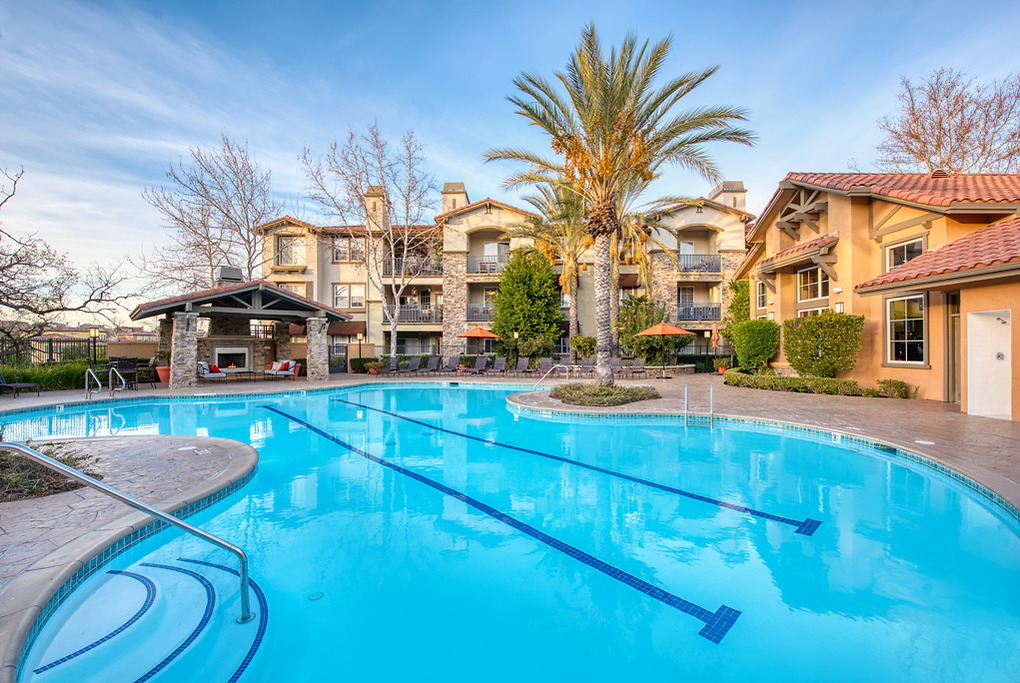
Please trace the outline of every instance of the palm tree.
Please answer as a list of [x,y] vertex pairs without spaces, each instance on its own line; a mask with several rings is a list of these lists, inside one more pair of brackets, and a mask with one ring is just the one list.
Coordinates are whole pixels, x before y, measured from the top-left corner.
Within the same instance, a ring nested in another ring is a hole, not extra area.
[[[509,237],[531,239],[536,247],[553,263],[561,266],[559,282],[562,291],[569,295],[568,322],[568,333],[571,337],[578,334],[577,291],[581,256],[591,245],[591,238],[584,225],[584,210],[580,196],[561,187],[542,183],[537,188],[539,194],[525,197],[526,201],[538,211],[538,216],[528,218],[522,223],[513,225],[508,232]],[[574,353],[571,349],[572,361]]]
[[487,161],[506,159],[526,162],[530,168],[507,177],[507,187],[547,183],[574,192],[585,202],[585,226],[595,241],[594,283],[596,304],[597,373],[599,385],[611,385],[610,238],[620,230],[620,208],[627,192],[644,188],[657,177],[662,164],[673,164],[714,180],[720,177],[716,166],[704,149],[706,142],[727,141],[752,144],[753,134],[732,124],[747,117],[743,109],[732,107],[701,107],[675,112],[678,102],[715,73],[715,67],[674,77],[658,89],[653,84],[666,62],[671,42],[669,37],[650,47],[647,41],[639,44],[636,36],[628,35],[619,49],[611,49],[607,58],[593,23],[582,31],[581,41],[570,58],[565,71],[555,74],[563,92],[538,75],[523,73],[513,82],[521,94],[507,98],[528,121],[542,129],[550,138],[555,160],[523,149],[494,149],[485,154]]

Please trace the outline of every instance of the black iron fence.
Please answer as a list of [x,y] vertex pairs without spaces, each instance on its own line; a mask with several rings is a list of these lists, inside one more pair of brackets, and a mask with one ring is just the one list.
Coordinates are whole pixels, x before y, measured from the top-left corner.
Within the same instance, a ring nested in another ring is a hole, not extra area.
[[57,362],[77,360],[90,360],[94,362],[107,356],[107,344],[105,340],[97,338],[79,339],[56,339],[36,338],[34,339],[0,340],[0,365],[11,366],[21,366],[36,365],[49,362]]

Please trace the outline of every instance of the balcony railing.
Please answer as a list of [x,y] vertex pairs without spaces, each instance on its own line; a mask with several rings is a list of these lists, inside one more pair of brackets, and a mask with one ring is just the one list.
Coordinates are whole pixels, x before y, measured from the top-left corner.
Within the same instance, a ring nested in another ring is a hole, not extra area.
[[680,269],[683,272],[696,272],[717,273],[721,272],[721,256],[718,254],[678,254]]
[[471,322],[484,321],[489,321],[493,320],[494,308],[491,304],[469,304],[467,306],[467,321]]
[[721,304],[704,304],[702,305],[682,305],[678,307],[677,321],[717,321],[721,319]]
[[501,272],[509,260],[507,256],[469,256],[467,260],[467,273],[472,274],[497,274]]
[[399,306],[389,305],[387,307],[389,315],[396,315],[398,322],[415,323],[439,323],[443,321],[443,314],[441,306],[425,306],[407,305]]
[[441,275],[443,271],[442,263],[440,259],[436,257],[423,257],[403,259],[399,258],[386,261],[383,264],[383,276],[404,275],[419,275],[424,276],[437,275]]

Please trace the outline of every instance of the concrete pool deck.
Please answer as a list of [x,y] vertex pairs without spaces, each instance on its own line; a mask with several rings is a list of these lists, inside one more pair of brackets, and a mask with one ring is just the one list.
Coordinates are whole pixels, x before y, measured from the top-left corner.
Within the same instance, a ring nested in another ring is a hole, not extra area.
[[[957,405],[931,401],[795,394],[725,386],[718,374],[693,374],[661,380],[651,374],[646,378],[623,380],[620,384],[646,384],[658,388],[662,398],[609,408],[570,407],[548,397],[548,389],[515,395],[515,402],[538,409],[576,412],[682,414],[684,389],[688,388],[691,413],[708,414],[710,391],[714,394],[714,414],[789,422],[870,438],[903,448],[944,464],[990,488],[1014,506],[1020,508],[1020,423],[961,414]],[[104,502],[105,512],[93,515],[93,508],[68,516],[68,502],[87,494],[81,489],[43,499],[0,504],[0,652],[3,656],[0,683],[14,680],[16,657],[25,634],[46,601],[69,575],[67,567],[77,566],[114,540],[115,532],[144,521],[145,516],[125,509],[118,502]],[[179,500],[200,498],[254,467],[254,449],[234,441],[175,436],[121,436],[80,441],[102,451],[103,466],[124,475],[108,477],[106,483],[119,487],[147,502],[177,508]],[[289,381],[285,380],[204,384],[183,392],[145,386],[119,395],[115,400],[154,397],[290,392],[368,384],[447,381],[465,383],[534,385],[536,377],[448,376],[432,377],[339,375],[327,382]],[[62,391],[20,396],[0,395],[0,426],[6,412],[42,406],[82,403],[83,391]],[[168,465],[172,457],[186,457],[188,462]],[[196,449],[209,451],[195,459]],[[181,479],[182,470],[189,470],[186,480]],[[63,516],[58,525],[51,520]]]

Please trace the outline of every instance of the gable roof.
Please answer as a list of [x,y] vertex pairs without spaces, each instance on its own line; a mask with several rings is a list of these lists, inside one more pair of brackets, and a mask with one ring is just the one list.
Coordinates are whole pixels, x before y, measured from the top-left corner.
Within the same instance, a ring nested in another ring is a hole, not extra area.
[[992,275],[999,272],[1012,271],[1010,275],[1020,275],[1020,217],[1015,217],[989,226],[941,247],[927,252],[877,277],[855,286],[855,290],[863,294],[868,294],[902,285],[914,285],[983,274]]
[[839,236],[835,234],[827,234],[799,244],[775,254],[762,260],[759,265],[762,266],[776,262],[783,261],[802,253],[806,257],[838,242]]
[[[215,311],[206,310],[204,314],[233,315],[255,319],[278,320],[298,320],[320,314],[324,315],[329,321],[348,321],[352,317],[341,311],[290,291],[264,280],[255,280],[249,282],[237,283],[139,304],[129,315],[133,321],[167,313],[193,311],[203,315],[203,307],[217,306]],[[289,306],[285,309],[274,309],[275,304],[284,303]],[[254,292],[262,292],[263,296],[256,298]]]
[[948,174],[937,171],[929,173],[788,173],[786,180],[842,193],[857,194],[867,194],[936,207],[949,207],[957,203],[981,204],[1020,203],[1020,174],[990,173],[964,174]]
[[[698,197],[695,201],[706,207],[734,214],[749,221],[755,218],[755,214],[703,197]],[[657,216],[689,208],[697,208],[698,204],[679,203],[654,211],[649,215]]]
[[528,211],[519,208],[487,197],[487,198],[467,204],[462,207],[445,212],[436,216],[434,220],[438,223],[453,217],[467,213],[486,205],[493,206],[528,216],[539,217],[538,214]]

